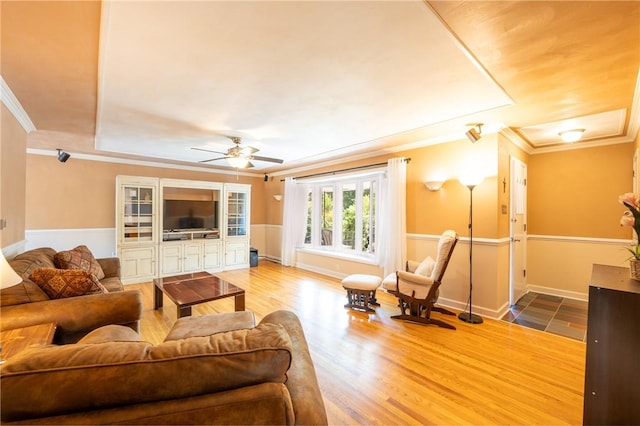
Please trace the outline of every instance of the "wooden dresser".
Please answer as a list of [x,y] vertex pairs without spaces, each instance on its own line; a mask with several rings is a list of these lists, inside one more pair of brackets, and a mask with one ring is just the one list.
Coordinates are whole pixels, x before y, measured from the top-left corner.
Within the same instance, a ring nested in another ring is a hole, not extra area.
[[589,290],[588,322],[583,424],[599,424],[640,424],[640,281],[631,280],[628,268],[594,264]]

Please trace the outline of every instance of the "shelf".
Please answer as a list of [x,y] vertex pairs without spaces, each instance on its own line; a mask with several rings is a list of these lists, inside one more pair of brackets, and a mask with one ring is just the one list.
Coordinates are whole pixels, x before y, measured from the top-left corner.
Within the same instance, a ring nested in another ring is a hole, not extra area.
[[215,229],[195,229],[193,230],[182,230],[164,231],[162,240],[165,242],[177,241],[200,240],[216,240],[220,238],[219,230]]

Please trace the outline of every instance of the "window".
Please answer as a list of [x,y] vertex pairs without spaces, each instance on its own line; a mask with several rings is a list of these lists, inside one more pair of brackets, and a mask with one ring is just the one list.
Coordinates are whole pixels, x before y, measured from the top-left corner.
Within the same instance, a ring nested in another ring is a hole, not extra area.
[[369,176],[345,178],[329,183],[328,182],[309,184],[307,219],[307,229],[305,237],[305,245],[312,247],[369,255],[375,253],[376,209],[378,181],[378,175]]

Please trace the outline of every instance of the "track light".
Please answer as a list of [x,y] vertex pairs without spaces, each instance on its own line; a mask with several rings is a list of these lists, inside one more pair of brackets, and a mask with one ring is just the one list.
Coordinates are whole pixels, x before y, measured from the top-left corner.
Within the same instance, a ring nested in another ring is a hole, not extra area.
[[71,156],[69,153],[65,152],[58,148],[57,150],[58,152],[58,161],[65,163],[70,157]]
[[469,140],[473,143],[477,142],[481,137],[481,131],[482,123],[473,124],[473,126],[475,126],[470,129],[465,133]]

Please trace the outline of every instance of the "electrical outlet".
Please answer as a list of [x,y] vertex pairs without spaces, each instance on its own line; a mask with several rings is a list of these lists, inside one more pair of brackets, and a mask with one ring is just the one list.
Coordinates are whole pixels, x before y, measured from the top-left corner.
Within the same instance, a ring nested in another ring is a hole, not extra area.
[[501,206],[502,212],[502,214],[507,214],[507,206],[506,204],[502,204]]

